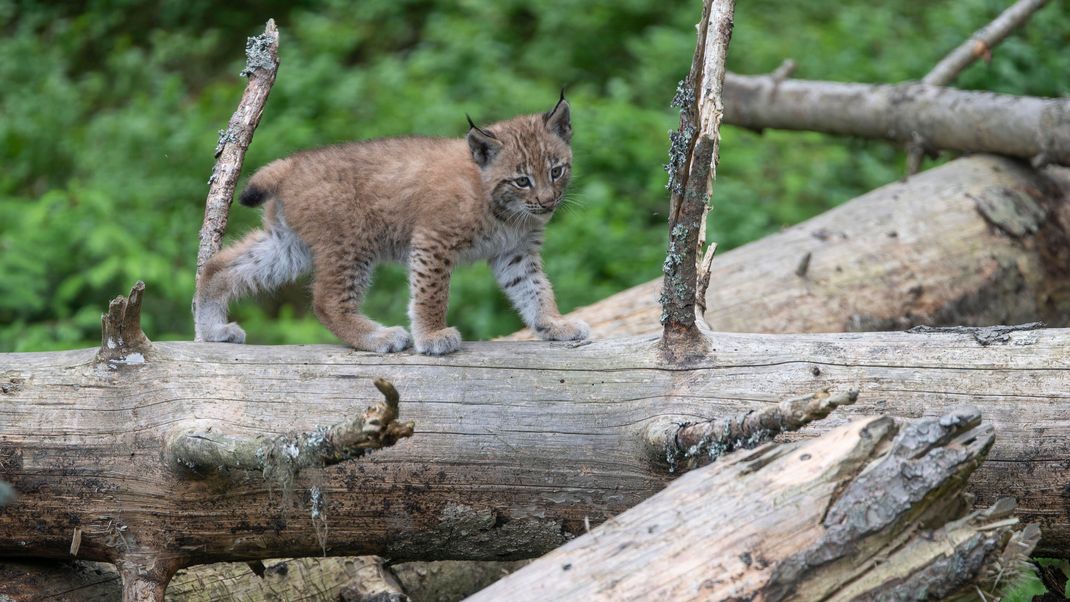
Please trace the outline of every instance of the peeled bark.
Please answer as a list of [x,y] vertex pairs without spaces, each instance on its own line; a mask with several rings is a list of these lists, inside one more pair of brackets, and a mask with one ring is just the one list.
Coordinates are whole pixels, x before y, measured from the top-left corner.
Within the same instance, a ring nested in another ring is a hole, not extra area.
[[[896,330],[919,325],[988,325],[1042,321],[1051,326],[1070,325],[1070,180],[1063,169],[1037,171],[1010,159],[973,155],[866,194],[807,221],[718,256],[712,263],[711,285],[706,295],[706,321],[713,330],[743,332],[818,332]],[[656,302],[661,283],[658,278],[571,313],[590,324],[595,337],[657,334],[660,309]],[[530,339],[526,329],[511,338]]]
[[962,493],[967,479],[983,459],[994,439],[992,428],[980,425],[980,413],[970,407],[938,418],[926,418],[898,429],[891,417],[863,418],[805,443],[764,446],[751,453],[735,455],[684,476],[658,494],[475,595],[469,601],[536,601],[753,600],[779,601],[800,600],[943,599],[997,594],[1023,569],[1040,534],[1035,525],[1021,527],[1011,515],[1015,503],[1006,498],[987,510],[968,514],[969,503]]
[[965,91],[919,83],[881,85],[788,79],[779,81],[767,76],[745,76],[729,73],[724,86],[725,123],[756,130],[768,128],[811,131],[916,144],[935,150],[992,153],[1031,160],[1038,165],[1070,165],[1070,100],[1015,96],[987,92]]

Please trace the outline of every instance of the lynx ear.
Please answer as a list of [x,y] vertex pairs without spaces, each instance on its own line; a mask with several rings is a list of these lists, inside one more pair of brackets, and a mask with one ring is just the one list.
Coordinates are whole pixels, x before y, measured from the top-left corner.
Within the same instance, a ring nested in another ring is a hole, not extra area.
[[466,136],[466,139],[474,160],[481,168],[486,166],[495,158],[502,148],[502,142],[491,132],[480,128],[474,124],[470,117],[466,115],[470,128]]
[[570,107],[564,96],[563,88],[559,100],[555,107],[543,115],[546,126],[550,131],[556,134],[566,142],[571,142],[572,133]]

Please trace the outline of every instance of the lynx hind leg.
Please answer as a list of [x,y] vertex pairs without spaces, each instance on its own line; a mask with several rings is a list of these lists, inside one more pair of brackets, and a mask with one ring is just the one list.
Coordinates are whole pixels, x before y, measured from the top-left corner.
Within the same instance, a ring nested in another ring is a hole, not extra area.
[[227,323],[227,306],[231,300],[263,290],[271,290],[294,280],[311,267],[311,250],[281,219],[264,230],[254,230],[237,243],[220,251],[206,263],[198,288],[194,305],[196,341],[244,343],[246,333],[234,322]]
[[373,262],[366,258],[353,258],[348,254],[333,254],[328,252],[317,255],[313,289],[313,305],[316,315],[325,326],[342,341],[358,350],[382,353],[400,352],[411,346],[412,340],[408,332],[402,327],[385,327],[360,313],[360,307],[371,281]]

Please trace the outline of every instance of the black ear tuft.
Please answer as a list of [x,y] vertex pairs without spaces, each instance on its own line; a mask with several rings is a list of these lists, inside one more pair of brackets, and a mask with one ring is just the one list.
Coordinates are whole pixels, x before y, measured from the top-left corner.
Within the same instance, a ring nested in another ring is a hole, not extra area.
[[502,147],[501,141],[491,132],[478,127],[474,123],[470,117],[466,114],[470,128],[467,134],[466,139],[474,160],[481,168],[490,164],[500,151]]
[[571,141],[572,133],[570,107],[564,95],[564,88],[562,88],[560,98],[554,108],[544,114],[543,117],[547,128],[567,142]]

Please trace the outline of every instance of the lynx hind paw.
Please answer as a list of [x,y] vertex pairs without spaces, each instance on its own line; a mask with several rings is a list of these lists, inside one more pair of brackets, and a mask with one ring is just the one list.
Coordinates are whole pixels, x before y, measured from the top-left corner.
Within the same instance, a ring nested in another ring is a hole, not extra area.
[[457,351],[460,347],[461,340],[461,336],[458,330],[452,327],[448,327],[417,337],[415,347],[418,352],[428,355],[443,355]]
[[544,325],[540,325],[535,328],[536,333],[545,340],[567,341],[584,340],[590,337],[590,328],[586,322],[578,320],[559,319]]
[[368,338],[368,350],[380,353],[390,353],[403,351],[411,346],[412,340],[408,332],[403,327],[390,327],[381,329]]
[[242,344],[245,342],[246,334],[242,328],[235,322],[215,326],[209,329],[204,338],[205,342],[218,342]]

